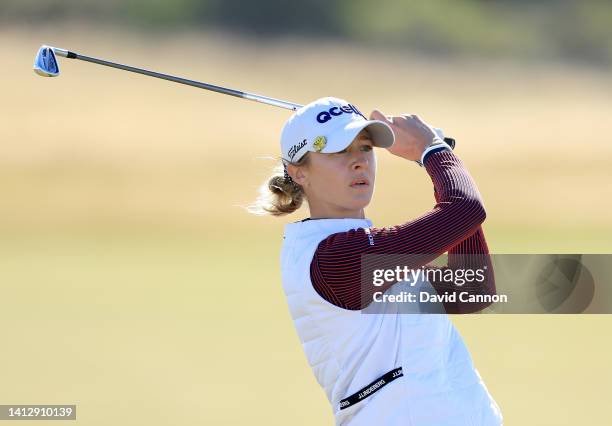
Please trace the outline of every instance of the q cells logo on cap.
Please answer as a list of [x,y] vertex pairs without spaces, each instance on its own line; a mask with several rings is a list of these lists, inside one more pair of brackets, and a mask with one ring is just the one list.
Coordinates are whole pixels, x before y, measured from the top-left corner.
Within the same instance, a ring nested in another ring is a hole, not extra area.
[[290,161],[293,161],[293,159],[298,152],[306,145],[307,141],[305,138],[303,141],[299,143],[294,145],[289,149],[288,154]]
[[336,106],[329,109],[330,110],[325,110],[317,114],[317,122],[323,124],[330,120],[335,116],[339,116],[345,113],[350,114],[355,113],[366,119],[366,118],[354,105],[349,104],[338,107]]

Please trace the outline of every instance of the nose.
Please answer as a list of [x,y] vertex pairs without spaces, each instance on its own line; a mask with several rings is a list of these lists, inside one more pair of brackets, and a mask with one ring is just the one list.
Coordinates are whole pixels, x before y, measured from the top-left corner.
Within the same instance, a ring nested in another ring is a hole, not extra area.
[[357,170],[366,169],[369,165],[369,158],[367,153],[362,151],[356,151],[351,157],[351,169],[353,170]]

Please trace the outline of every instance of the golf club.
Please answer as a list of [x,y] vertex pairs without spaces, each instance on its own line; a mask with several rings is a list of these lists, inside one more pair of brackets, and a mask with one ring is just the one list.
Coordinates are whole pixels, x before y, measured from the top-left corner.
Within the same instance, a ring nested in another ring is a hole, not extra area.
[[[302,107],[302,105],[264,96],[200,82],[171,75],[148,70],[83,55],[63,49],[45,45],[42,45],[39,49],[34,62],[33,69],[38,75],[46,77],[57,77],[60,73],[59,64],[57,60],[57,56],[84,61],[145,75],[220,93],[266,104],[295,111]],[[444,137],[445,142],[454,149],[455,145],[454,138]]]

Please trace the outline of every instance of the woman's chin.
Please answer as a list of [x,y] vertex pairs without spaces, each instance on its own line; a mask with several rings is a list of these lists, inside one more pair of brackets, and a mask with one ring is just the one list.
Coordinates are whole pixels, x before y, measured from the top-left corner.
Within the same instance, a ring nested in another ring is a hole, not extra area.
[[352,204],[352,210],[358,210],[366,208],[370,203],[372,198],[372,194],[368,194],[363,194],[359,196],[354,197],[351,204]]

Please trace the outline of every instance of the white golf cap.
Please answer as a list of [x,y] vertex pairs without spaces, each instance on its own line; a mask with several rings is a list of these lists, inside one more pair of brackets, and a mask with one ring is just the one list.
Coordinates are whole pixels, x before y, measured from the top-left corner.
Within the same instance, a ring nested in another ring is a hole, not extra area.
[[281,148],[283,161],[296,163],[308,152],[333,153],[342,151],[349,146],[361,130],[367,128],[370,134],[374,147],[389,148],[394,142],[394,134],[391,128],[386,123],[376,120],[369,120],[353,105],[344,100],[332,97],[325,97],[316,100],[302,107],[291,116],[285,124],[281,136]]

